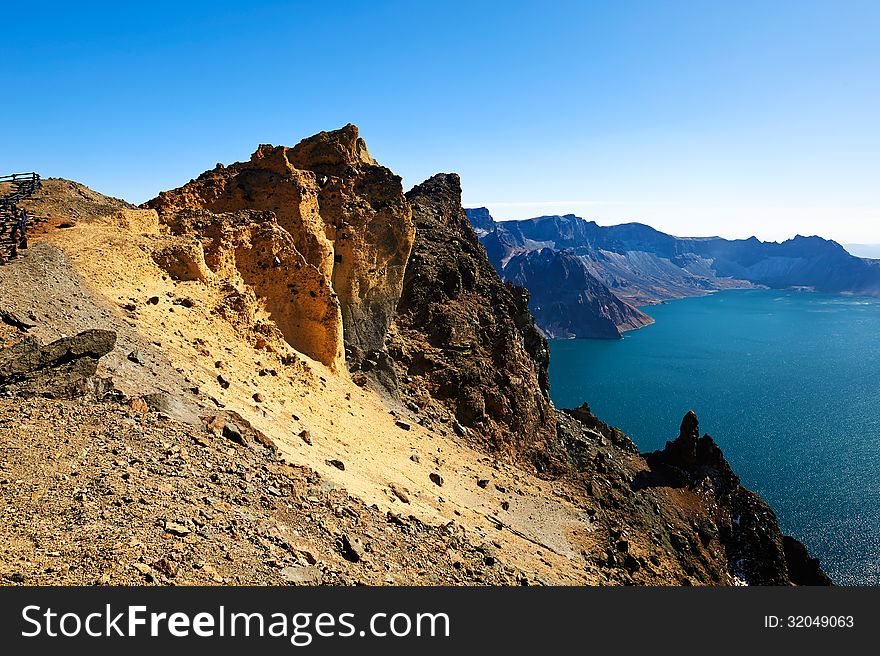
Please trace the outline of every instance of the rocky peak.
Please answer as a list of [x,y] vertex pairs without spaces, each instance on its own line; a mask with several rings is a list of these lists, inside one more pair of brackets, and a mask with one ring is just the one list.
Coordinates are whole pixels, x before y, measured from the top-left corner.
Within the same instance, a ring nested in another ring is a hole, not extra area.
[[697,448],[699,437],[699,422],[694,410],[688,410],[681,423],[679,436],[673,441],[668,441],[664,452],[669,463],[686,468],[691,468],[697,464]]
[[[403,193],[401,178],[372,159],[356,126],[350,124],[338,130],[323,132],[299,142],[295,147],[260,145],[248,161],[217,167],[180,188],[167,191],[147,203],[169,225],[179,224],[177,214],[198,211],[220,214],[244,211],[273,212],[283,235],[277,236],[293,254],[261,276],[264,288],[283,295],[276,299],[267,299],[267,305],[279,308],[291,306],[308,307],[310,331],[293,340],[292,346],[337,370],[345,363],[333,314],[340,314],[345,348],[350,364],[357,364],[366,352],[381,349],[399,297],[414,234],[411,209]],[[289,309],[274,318],[294,330],[300,323]],[[302,298],[296,303],[287,298],[285,289]],[[201,236],[196,229],[180,237],[188,239]],[[281,275],[280,270],[291,265],[297,268]],[[270,284],[273,270],[280,284]],[[315,270],[326,282],[314,281]],[[302,295],[302,290],[309,290],[310,299]],[[302,268],[303,261],[314,269]],[[324,290],[314,297],[315,289]]]
[[526,307],[528,293],[501,281],[468,221],[461,203],[461,183],[457,174],[438,174],[407,192],[416,226],[415,244],[407,268],[389,351],[398,370],[402,396],[423,407],[425,414],[452,415],[456,432],[497,452],[531,462],[542,471],[556,465],[555,412],[546,394],[549,352]]
[[417,185],[407,193],[407,198],[414,207],[418,206],[423,213],[428,213],[432,220],[440,222],[454,232],[458,238],[467,240],[472,242],[477,241],[461,203],[462,191],[460,177],[457,173],[440,173]]
[[664,450],[645,455],[652,472],[646,479],[691,490],[708,502],[707,507],[712,510],[712,521],[719,529],[719,536],[725,550],[730,570],[737,577],[751,584],[784,585],[791,583],[828,585],[830,582],[815,559],[809,558],[805,548],[798,542],[783,535],[774,512],[760,496],[743,487],[719,447],[709,435],[699,436],[699,424],[696,414],[691,410],[683,417],[678,438],[668,442]]
[[323,172],[333,172],[338,173],[340,168],[355,167],[361,165],[378,166],[377,162],[370,156],[365,141],[360,137],[358,127],[350,123],[340,129],[331,131],[324,131],[303,140],[290,151],[290,159],[297,168]]

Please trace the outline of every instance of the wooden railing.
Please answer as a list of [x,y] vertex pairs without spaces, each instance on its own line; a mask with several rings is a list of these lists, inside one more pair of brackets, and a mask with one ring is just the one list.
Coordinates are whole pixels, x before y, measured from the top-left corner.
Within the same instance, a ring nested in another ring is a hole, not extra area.
[[36,172],[30,172],[0,176],[0,183],[7,183],[12,185],[12,189],[0,198],[0,264],[5,263],[10,257],[14,257],[17,253],[19,248],[27,248],[27,230],[30,217],[26,211],[18,206],[19,202],[30,197],[41,188],[41,178]]

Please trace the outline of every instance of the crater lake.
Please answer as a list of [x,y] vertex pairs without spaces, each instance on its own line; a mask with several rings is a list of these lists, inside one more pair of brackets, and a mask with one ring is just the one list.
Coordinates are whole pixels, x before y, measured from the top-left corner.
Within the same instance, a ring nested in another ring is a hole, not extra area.
[[745,486],[759,493],[775,510],[783,531],[803,541],[837,585],[880,585],[880,341],[880,299],[773,290],[732,290],[641,308],[657,320],[652,325],[626,334],[623,340],[551,340],[551,396],[558,407],[574,407],[586,401],[599,418],[628,432],[643,452],[662,449],[666,441],[675,438],[683,415],[692,408],[699,417],[701,432],[712,434]]

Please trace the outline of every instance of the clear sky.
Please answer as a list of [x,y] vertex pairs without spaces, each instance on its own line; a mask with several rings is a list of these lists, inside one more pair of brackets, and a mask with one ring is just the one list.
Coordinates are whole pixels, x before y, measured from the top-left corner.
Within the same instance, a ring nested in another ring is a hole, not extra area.
[[572,212],[608,224],[637,219],[674,234],[783,239],[798,234],[818,234],[845,242],[879,243],[880,235],[880,3],[874,0],[682,2],[478,2],[344,2],[178,2],[51,2],[3,4],[0,46],[4,85],[0,114],[0,174],[24,169],[78,180],[100,191],[139,203],[220,163],[246,159],[259,143],[292,144],[318,131],[356,122],[374,157],[403,176],[407,188],[440,170],[461,173],[467,205],[487,205],[499,219]]

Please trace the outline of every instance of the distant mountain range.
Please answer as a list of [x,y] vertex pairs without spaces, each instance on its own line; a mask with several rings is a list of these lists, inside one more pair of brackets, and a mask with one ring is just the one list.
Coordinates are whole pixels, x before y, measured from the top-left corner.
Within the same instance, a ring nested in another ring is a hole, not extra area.
[[539,326],[550,337],[619,338],[622,331],[643,326],[653,321],[636,307],[723,289],[761,287],[880,296],[880,261],[854,256],[837,242],[815,237],[798,236],[783,242],[763,242],[754,237],[743,240],[729,240],[718,237],[694,238],[673,237],[638,222],[605,227],[571,214],[514,221],[494,221],[486,207],[465,210],[495,268],[503,278],[527,288],[532,294],[530,306]]

